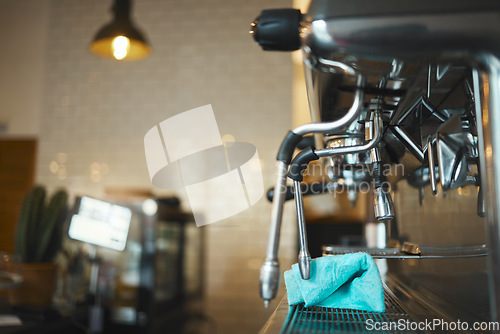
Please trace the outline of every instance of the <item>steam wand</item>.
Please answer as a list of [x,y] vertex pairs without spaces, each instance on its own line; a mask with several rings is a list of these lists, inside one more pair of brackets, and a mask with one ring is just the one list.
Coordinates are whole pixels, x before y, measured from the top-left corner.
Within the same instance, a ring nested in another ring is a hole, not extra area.
[[320,158],[314,153],[313,147],[308,147],[295,156],[292,162],[288,176],[294,181],[294,193],[297,217],[298,228],[300,248],[298,259],[298,264],[302,279],[306,280],[310,279],[310,254],[308,250],[307,239],[305,227],[304,210],[303,200],[301,187],[301,183],[303,180],[303,174],[310,162]]
[[310,262],[311,258],[310,254],[308,250],[307,238],[305,226],[304,209],[303,200],[300,181],[294,181],[295,202],[296,208],[298,228],[300,248],[299,252],[298,261],[299,268],[301,275],[302,279],[306,280],[310,279]]

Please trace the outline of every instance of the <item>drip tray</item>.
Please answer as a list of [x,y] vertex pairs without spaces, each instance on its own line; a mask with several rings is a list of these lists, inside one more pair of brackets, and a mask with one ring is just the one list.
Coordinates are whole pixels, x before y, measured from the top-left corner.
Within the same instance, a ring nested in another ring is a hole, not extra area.
[[[349,309],[340,309],[321,307],[305,307],[301,304],[288,307],[286,297],[280,304],[280,305],[264,328],[261,333],[272,334],[270,333],[293,334],[305,333],[312,334],[335,333],[422,333],[419,331],[405,330],[404,324],[415,321],[410,316],[398,299],[388,288],[384,288],[384,294],[386,310],[382,313],[362,311]],[[288,308],[286,319],[283,323],[284,308]],[[390,329],[388,324],[392,324]]]
[[[291,307],[288,319],[283,328],[282,333],[308,333],[312,334],[329,333],[361,333],[377,331],[375,329],[374,324],[390,323],[397,324],[402,322],[413,321],[401,305],[397,299],[389,290],[385,289],[384,293],[386,309],[384,313],[370,312],[347,309],[337,309],[321,307],[304,307],[302,304]],[[410,331],[405,332],[395,328],[395,331],[387,330],[382,331],[385,333],[414,333]]]

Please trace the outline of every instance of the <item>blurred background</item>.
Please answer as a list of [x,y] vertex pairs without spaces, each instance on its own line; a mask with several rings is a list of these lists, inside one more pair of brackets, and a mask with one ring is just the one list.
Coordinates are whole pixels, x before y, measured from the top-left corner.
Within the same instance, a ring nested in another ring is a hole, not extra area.
[[[278,0],[264,1],[141,0],[132,3],[132,19],[147,37],[154,51],[148,58],[135,62],[121,62],[97,57],[89,52],[89,44],[99,28],[111,19],[112,1],[81,0],[0,0],[0,137],[2,145],[0,199],[0,251],[13,252],[13,234],[22,199],[34,184],[45,185],[49,193],[61,187],[68,191],[70,200],[82,195],[105,199],[117,192],[149,192],[156,196],[176,196],[181,200],[182,210],[189,213],[190,209],[185,192],[156,189],[151,185],[144,155],[143,137],[151,127],[172,116],[211,103],[223,140],[249,142],[257,147],[266,189],[274,183],[275,155],[282,137],[293,125],[292,89],[293,67],[290,53],[263,53],[248,34],[249,26],[262,9],[293,6],[291,1]],[[276,305],[265,310],[258,294],[259,268],[265,253],[271,204],[263,197],[256,205],[233,217],[204,227],[205,247],[203,251],[204,293],[202,312],[215,324],[217,333],[255,333],[262,327]],[[280,255],[283,269],[288,268],[296,256],[295,218],[287,211],[282,232]],[[300,123],[307,111],[302,110],[294,121]],[[301,93],[306,89],[299,85]]]

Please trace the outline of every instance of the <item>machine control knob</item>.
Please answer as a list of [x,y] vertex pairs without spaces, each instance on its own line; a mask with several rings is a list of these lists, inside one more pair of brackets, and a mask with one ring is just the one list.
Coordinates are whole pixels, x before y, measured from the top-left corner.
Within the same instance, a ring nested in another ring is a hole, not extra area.
[[263,10],[251,25],[250,35],[253,35],[254,40],[265,50],[274,51],[294,51],[300,48],[300,34],[299,29],[302,15],[299,9],[285,8],[287,9],[273,9]]

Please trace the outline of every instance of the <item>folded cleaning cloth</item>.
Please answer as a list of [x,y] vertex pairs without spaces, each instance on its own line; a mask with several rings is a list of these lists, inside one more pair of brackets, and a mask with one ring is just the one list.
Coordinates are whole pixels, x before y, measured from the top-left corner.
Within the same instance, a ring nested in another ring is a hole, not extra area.
[[291,270],[286,271],[284,275],[289,304],[293,305],[303,303],[307,306],[319,306],[335,308],[355,309],[376,312],[384,312],[385,308],[383,290],[381,279],[378,269],[371,256],[365,253],[355,253],[351,254],[326,256],[311,260],[310,267],[310,280],[302,280],[298,264],[294,264]]

